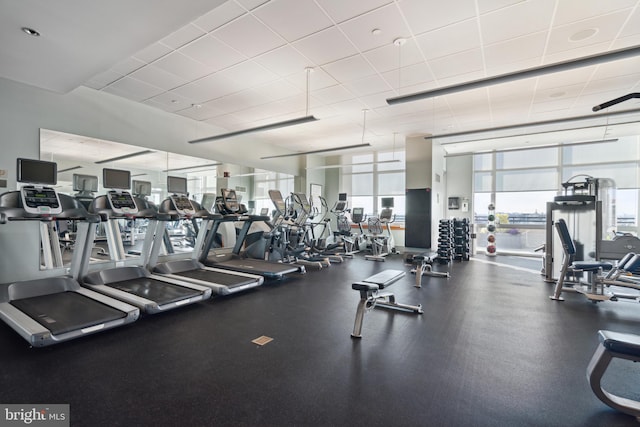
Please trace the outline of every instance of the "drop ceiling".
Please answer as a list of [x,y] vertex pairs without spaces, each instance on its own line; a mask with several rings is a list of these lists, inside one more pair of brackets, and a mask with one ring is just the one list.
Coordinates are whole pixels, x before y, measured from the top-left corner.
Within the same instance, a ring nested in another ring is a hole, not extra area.
[[[640,109],[640,100],[633,99],[598,113],[590,111],[594,105],[640,90],[640,56],[398,105],[388,105],[385,99],[640,45],[640,0],[457,0],[451,3],[433,0],[247,0],[174,2],[169,0],[110,1],[98,4],[77,0],[51,2],[44,0],[20,1],[0,0],[1,76],[62,94],[82,85],[208,124],[220,134],[314,114],[320,121],[256,134],[252,137],[273,145],[273,153],[316,150],[368,142],[374,150],[387,148],[411,135],[436,134],[448,153],[600,139],[640,134],[638,112],[607,118],[608,113]],[[513,131],[475,133],[470,131],[583,116],[594,117],[571,124],[526,127]],[[40,38],[28,36],[19,29],[26,26],[41,32]],[[586,128],[554,134],[545,129]],[[369,109],[363,137],[363,109]],[[496,138],[479,144],[477,139]]]

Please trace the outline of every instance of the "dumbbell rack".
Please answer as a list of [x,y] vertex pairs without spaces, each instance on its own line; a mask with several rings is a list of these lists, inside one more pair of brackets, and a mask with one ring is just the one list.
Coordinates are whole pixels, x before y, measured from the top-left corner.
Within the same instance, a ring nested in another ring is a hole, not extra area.
[[446,264],[452,261],[453,257],[453,225],[452,221],[443,219],[439,221],[439,231],[437,257],[438,261],[442,264]]
[[453,259],[461,261],[468,261],[470,256],[470,224],[468,218],[458,219],[452,219],[453,225]]

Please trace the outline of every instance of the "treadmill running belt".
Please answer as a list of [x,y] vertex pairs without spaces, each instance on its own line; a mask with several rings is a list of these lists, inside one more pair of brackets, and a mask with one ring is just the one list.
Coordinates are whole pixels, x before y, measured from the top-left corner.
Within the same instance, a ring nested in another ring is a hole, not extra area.
[[256,282],[256,279],[246,277],[235,274],[230,274],[222,272],[199,269],[197,270],[191,270],[175,273],[173,274],[180,276],[204,281],[225,286],[230,288],[252,284]]
[[106,305],[76,292],[62,292],[10,301],[13,306],[25,313],[46,328],[50,330],[53,335],[58,335],[108,322],[126,317],[126,313]]
[[278,278],[286,274],[298,271],[298,267],[287,264],[270,262],[268,261],[246,258],[248,259],[235,259],[212,263],[211,266],[237,271],[261,275],[268,278]]
[[117,282],[107,283],[106,285],[150,300],[162,305],[171,303],[202,295],[201,291],[144,277],[131,279]]

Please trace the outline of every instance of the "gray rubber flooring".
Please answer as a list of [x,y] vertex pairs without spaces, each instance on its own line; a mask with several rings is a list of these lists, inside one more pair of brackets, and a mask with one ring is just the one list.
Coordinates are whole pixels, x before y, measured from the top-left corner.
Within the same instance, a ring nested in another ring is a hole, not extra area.
[[[640,305],[628,302],[606,302],[595,305],[572,293],[561,303],[548,300],[552,285],[543,283],[537,262],[530,270],[507,262],[493,263],[481,254],[468,262],[456,262],[449,267],[451,279],[424,277],[422,289],[414,288],[414,278],[399,254],[380,264],[356,256],[353,260],[228,297],[222,297],[162,314],[145,317],[129,326],[46,348],[33,349],[5,324],[0,324],[0,403],[69,403],[72,426],[614,426],[638,426],[633,418],[610,410],[591,393],[584,371],[598,343],[596,331],[603,329],[634,333],[640,331]],[[366,313],[361,341],[350,338],[359,296],[350,284],[384,269],[406,270],[407,276],[390,287],[399,302],[421,303],[425,312],[422,316],[377,308]],[[611,390],[640,400],[640,365],[616,360],[604,381]],[[274,340],[262,347],[251,342],[264,334]]]

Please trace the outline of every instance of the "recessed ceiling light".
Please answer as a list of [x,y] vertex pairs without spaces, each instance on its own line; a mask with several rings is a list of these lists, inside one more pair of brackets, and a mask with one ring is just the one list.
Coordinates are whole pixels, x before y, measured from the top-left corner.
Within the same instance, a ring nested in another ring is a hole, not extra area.
[[377,28],[376,28],[371,31],[371,33],[372,35],[377,36],[381,34],[382,32],[383,31]]
[[574,42],[582,41],[592,37],[599,32],[598,28],[590,28],[576,32],[569,37],[569,41]]
[[401,46],[405,44],[406,43],[406,39],[401,37],[397,38],[393,41],[393,44],[397,46]]
[[40,34],[37,30],[27,27],[23,27],[21,28],[23,32],[29,35],[36,37],[40,36]]

